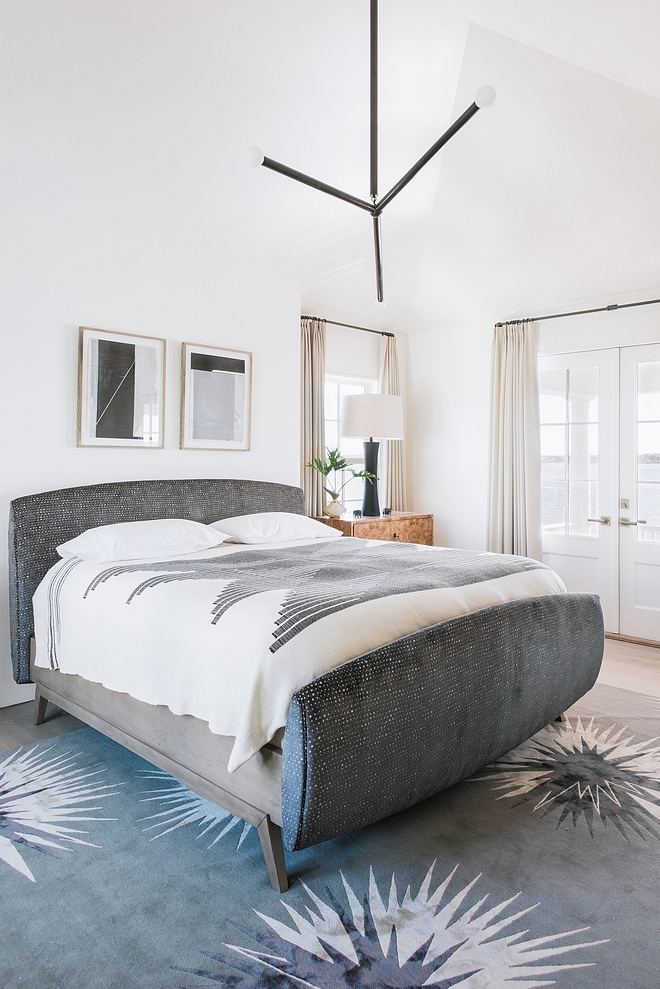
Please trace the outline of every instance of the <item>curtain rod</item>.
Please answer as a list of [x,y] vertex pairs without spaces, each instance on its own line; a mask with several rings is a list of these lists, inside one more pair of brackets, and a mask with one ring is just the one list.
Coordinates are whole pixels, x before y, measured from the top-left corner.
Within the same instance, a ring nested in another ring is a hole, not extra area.
[[619,304],[613,304],[602,307],[535,317],[530,317],[523,319],[505,321],[496,323],[495,326],[500,327],[506,325],[506,323],[515,323],[532,322],[578,315],[615,310],[648,305],[660,303],[660,299],[652,299],[633,303]]
[[345,323],[310,315],[301,314],[301,319],[311,319],[339,326],[345,327],[389,337],[393,337],[396,335],[389,331],[383,331]]

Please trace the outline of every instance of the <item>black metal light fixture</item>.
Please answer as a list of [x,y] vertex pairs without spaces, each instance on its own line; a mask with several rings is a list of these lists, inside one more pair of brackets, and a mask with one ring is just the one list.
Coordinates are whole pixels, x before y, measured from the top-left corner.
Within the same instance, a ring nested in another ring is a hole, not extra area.
[[482,86],[477,92],[474,101],[466,110],[429,149],[382,198],[378,200],[378,0],[370,0],[370,202],[343,191],[265,156],[259,147],[250,147],[247,152],[248,165],[255,167],[261,165],[365,210],[372,215],[374,243],[377,297],[376,305],[384,307],[381,231],[381,216],[384,209],[421,169],[467,122],[478,110],[492,105],[496,97],[495,90],[489,86]]

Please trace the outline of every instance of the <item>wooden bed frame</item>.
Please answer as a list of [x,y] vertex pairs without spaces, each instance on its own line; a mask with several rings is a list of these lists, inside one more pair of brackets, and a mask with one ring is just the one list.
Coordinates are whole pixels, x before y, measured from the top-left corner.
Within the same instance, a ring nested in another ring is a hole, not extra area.
[[34,723],[39,726],[45,720],[48,701],[54,704],[174,777],[194,792],[253,825],[257,828],[271,885],[281,893],[289,889],[281,832],[282,820],[282,748],[270,743],[230,775],[226,768],[233,745],[233,738],[212,733],[206,723],[189,715],[175,715],[167,707],[151,705],[77,676],[34,666],[35,639],[32,639],[31,676],[36,685],[34,708]]

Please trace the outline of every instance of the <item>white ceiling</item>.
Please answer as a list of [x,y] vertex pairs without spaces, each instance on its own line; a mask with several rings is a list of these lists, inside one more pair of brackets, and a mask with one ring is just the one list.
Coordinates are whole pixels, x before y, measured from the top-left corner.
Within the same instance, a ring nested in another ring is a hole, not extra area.
[[660,285],[660,193],[656,176],[660,147],[660,3],[601,0],[381,0],[381,192],[389,188],[472,100],[477,87],[488,82],[498,90],[498,103],[478,115],[387,209],[383,223],[387,310],[375,310],[371,226],[368,214],[265,170],[246,168],[243,149],[255,143],[274,158],[366,198],[368,190],[368,0],[26,0],[2,0],[0,7],[0,205],[49,213],[87,226],[119,228],[129,236],[207,246],[213,256],[259,256],[299,272],[304,310],[410,330],[450,327],[563,305],[571,300],[642,292]]

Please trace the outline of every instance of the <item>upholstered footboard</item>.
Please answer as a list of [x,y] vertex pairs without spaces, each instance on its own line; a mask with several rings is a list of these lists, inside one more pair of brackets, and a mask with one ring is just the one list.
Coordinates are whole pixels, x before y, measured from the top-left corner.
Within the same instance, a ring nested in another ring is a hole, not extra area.
[[294,695],[289,713],[283,751],[283,830],[285,846],[291,850],[301,849],[380,820],[450,786],[520,744],[558,716],[593,686],[601,665],[604,641],[603,615],[597,595],[572,593],[531,598],[492,607],[433,626],[358,658],[313,681]]

